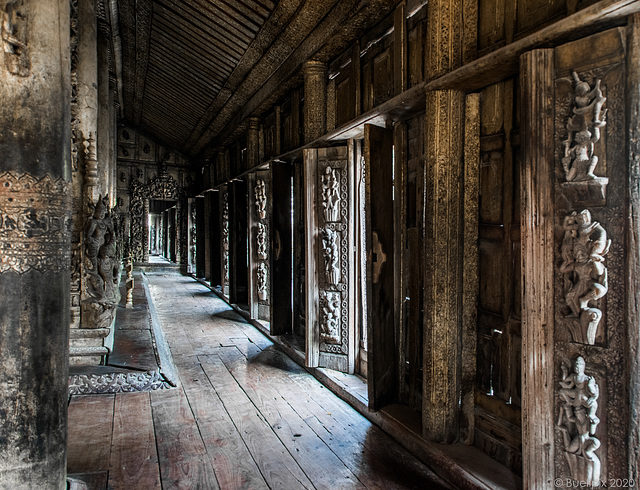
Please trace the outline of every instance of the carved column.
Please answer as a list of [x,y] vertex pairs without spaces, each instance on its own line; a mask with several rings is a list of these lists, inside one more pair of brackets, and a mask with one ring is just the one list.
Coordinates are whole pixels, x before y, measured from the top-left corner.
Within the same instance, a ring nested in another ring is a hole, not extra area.
[[553,50],[536,50],[522,55],[520,63],[521,69],[520,77],[522,100],[522,171],[521,175],[522,243],[522,357],[523,361],[522,404],[523,479],[526,488],[551,488],[554,469],[553,391],[554,383],[553,347],[554,343],[554,316],[553,279],[554,275],[553,190],[554,137],[553,132],[553,107],[549,99],[553,91]]
[[247,138],[247,168],[250,169],[260,164],[260,157],[259,153],[260,141],[260,118],[256,117],[251,117],[248,119]]
[[312,141],[326,133],[326,115],[327,65],[319,61],[310,60],[303,63],[304,87],[304,127],[305,143]]
[[143,234],[142,238],[143,256],[143,263],[149,263],[149,219],[149,199],[146,197],[143,201]]
[[[462,180],[463,174],[462,129],[464,125],[464,93],[452,90],[440,90],[426,93],[425,149],[426,157],[425,167],[426,171],[425,243],[424,350],[423,433],[426,438],[440,442],[451,443],[458,437],[461,358],[462,291],[463,287],[462,264],[464,241]],[[428,79],[439,76],[459,66],[461,62],[461,34],[462,0],[435,0],[428,3],[428,45],[435,47],[429,50],[426,70]]]
[[0,411],[0,485],[4,488],[45,488],[62,490],[66,488],[67,399],[70,284],[71,167],[70,162],[70,127],[69,0],[40,0],[36,2],[0,2],[4,17],[2,28],[3,59],[0,63],[0,125],[3,130],[0,146],[0,288],[3,293],[0,298]]

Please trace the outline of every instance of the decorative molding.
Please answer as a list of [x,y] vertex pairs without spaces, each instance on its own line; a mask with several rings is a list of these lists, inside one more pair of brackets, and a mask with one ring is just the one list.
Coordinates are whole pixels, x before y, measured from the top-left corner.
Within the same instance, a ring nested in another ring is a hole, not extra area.
[[266,216],[266,206],[267,202],[265,181],[261,179],[257,179],[254,190],[256,213],[260,220],[264,220]]
[[70,270],[70,237],[71,215],[69,203],[70,184],[62,179],[53,180],[49,175],[38,180],[29,173],[19,174],[6,172],[0,175],[0,273],[12,271],[22,274],[31,270],[61,272]]
[[331,166],[327,166],[325,170],[325,175],[322,176],[322,204],[324,219],[328,222],[336,222],[340,221],[340,188],[339,190],[340,173],[339,169],[332,168]]
[[341,344],[341,315],[340,306],[341,300],[339,292],[322,291],[320,307],[321,309],[320,324],[320,341],[330,344]]
[[600,441],[595,437],[596,430],[600,420],[596,414],[598,406],[599,388],[594,377],[585,374],[585,360],[579,355],[573,363],[573,373],[569,373],[569,365],[564,361],[561,366],[562,378],[559,382],[558,396],[563,401],[556,426],[561,432],[564,445],[564,453],[570,468],[571,476],[574,481],[585,482],[587,487],[600,486],[601,463],[595,452],[601,445]]
[[564,323],[569,330],[574,342],[583,343],[594,345],[596,341],[596,333],[603,315],[601,310],[590,303],[604,297],[608,290],[607,270],[603,263],[604,257],[608,252],[611,244],[603,227],[597,222],[592,222],[590,211],[586,209],[579,213],[573,212],[565,217],[563,222],[564,238],[562,242],[561,251],[563,261],[558,270],[564,276],[564,295],[565,301],[572,313],[565,316]]
[[116,373],[80,375],[73,375],[69,376],[69,395],[98,394],[103,394],[152,391],[173,388],[170,384],[158,370],[153,371],[141,372]]

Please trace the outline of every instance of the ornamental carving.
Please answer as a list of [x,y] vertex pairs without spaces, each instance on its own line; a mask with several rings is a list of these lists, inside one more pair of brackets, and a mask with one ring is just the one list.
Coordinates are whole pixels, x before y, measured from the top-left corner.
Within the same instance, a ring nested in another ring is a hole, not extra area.
[[339,185],[339,170],[331,167],[327,166],[325,170],[325,175],[322,176],[322,205],[325,221],[330,222],[336,222],[340,220],[340,201],[341,201]]
[[260,301],[266,301],[268,296],[268,276],[267,267],[265,262],[260,262],[257,268],[257,289],[258,297]]
[[2,20],[1,33],[4,55],[5,67],[11,74],[23,77],[26,77],[29,73],[30,66],[28,54],[27,35],[28,16],[24,4],[24,0],[15,0],[7,2],[2,14]]
[[61,179],[54,180],[48,176],[38,179],[27,173],[20,175],[8,171],[0,175],[0,272],[13,271],[21,274],[31,270],[61,272],[70,270],[70,234],[71,216],[69,198],[71,184]]
[[322,243],[325,266],[325,275],[327,283],[331,285],[338,285],[341,279],[339,244],[339,233],[329,228],[324,228],[322,231]]
[[196,255],[196,242],[197,238],[196,219],[196,206],[194,201],[190,205],[190,216],[189,247],[190,259],[189,264],[191,268],[190,272],[195,273]]
[[223,205],[222,228],[222,238],[223,260],[223,272],[224,282],[226,285],[229,281],[229,208],[228,193],[226,190],[223,194]]
[[321,301],[320,341],[330,344],[340,344],[340,325],[341,327],[340,308],[341,296],[339,292],[322,292]]
[[563,261],[559,269],[564,278],[564,293],[565,301],[570,310],[570,314],[565,316],[565,323],[571,334],[574,342],[583,343],[594,345],[599,325],[603,315],[601,311],[594,302],[605,296],[608,290],[607,270],[604,264],[604,256],[608,253],[611,243],[604,228],[597,222],[592,221],[590,210],[584,210],[579,213],[573,212],[565,217],[563,222],[564,236],[561,248],[561,253]]
[[111,212],[109,208],[109,197],[99,198],[96,204],[89,203],[90,213],[85,225],[84,236],[85,249],[84,254],[83,282],[82,295],[82,322],[84,328],[110,328],[115,316],[116,310],[120,297],[118,285],[120,273],[120,261],[116,256],[116,234]]
[[262,260],[267,260],[267,233],[266,226],[262,222],[258,222],[258,229],[256,237],[257,243],[257,250],[256,250],[258,258]]
[[98,374],[84,375],[73,375],[69,376],[69,395],[98,394],[103,394],[152,391],[172,388],[171,384],[167,381],[160,372],[156,371],[140,372]]
[[607,98],[602,95],[600,86],[601,80],[597,78],[593,90],[586,81],[581,81],[575,70],[572,74],[575,85],[572,112],[566,123],[567,137],[562,143],[564,151],[562,161],[567,182],[594,180],[598,178],[593,173],[599,159],[594,153],[594,145],[600,138],[600,129],[606,125],[606,109],[602,112],[602,107]]
[[600,482],[601,463],[595,452],[601,445],[600,441],[595,437],[596,430],[600,421],[596,414],[598,406],[599,389],[594,377],[585,374],[585,360],[579,355],[573,365],[573,372],[569,373],[569,365],[564,361],[561,366],[562,374],[558,394],[562,403],[556,427],[561,431],[564,445],[564,454],[567,460],[573,480],[583,482],[588,486],[599,486]]
[[256,211],[257,216],[261,219],[265,219],[266,215],[266,205],[267,201],[266,192],[266,188],[264,180],[258,179],[255,186],[254,191]]

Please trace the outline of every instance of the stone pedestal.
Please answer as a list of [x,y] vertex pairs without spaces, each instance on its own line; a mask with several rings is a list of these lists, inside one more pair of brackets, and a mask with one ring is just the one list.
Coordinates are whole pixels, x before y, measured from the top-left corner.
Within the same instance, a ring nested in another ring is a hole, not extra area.
[[69,2],[65,0],[39,0],[13,3],[12,12],[4,19],[3,30],[17,21],[26,44],[15,51],[24,70],[13,73],[6,53],[0,67],[0,125],[4,129],[0,144],[0,253],[0,349],[0,419],[0,489],[30,488],[65,489],[66,485],[67,397],[70,305],[70,238],[71,204],[70,125]]

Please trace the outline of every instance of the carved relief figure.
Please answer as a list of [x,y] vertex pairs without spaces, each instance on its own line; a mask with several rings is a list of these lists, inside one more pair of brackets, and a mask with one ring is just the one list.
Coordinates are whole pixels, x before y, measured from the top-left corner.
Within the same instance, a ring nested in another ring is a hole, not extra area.
[[7,3],[2,13],[3,17],[2,19],[1,34],[3,45],[5,64],[6,69],[12,74],[24,77],[28,75],[29,67],[29,63],[27,55],[26,33],[27,27],[27,17],[24,9],[23,0],[14,0]]
[[109,197],[98,198],[97,204],[89,203],[91,214],[87,220],[85,228],[85,275],[83,292],[83,327],[88,328],[109,328],[115,315],[115,310],[119,299],[118,282],[120,270],[120,264],[116,257],[116,239],[114,223],[108,207]]
[[336,285],[340,283],[341,275],[339,264],[339,249],[338,243],[339,233],[329,228],[322,229],[322,239],[323,253],[325,261],[326,281],[332,285]]
[[340,202],[339,181],[337,174],[337,170],[329,166],[326,166],[325,174],[322,178],[322,206],[325,220],[329,222],[336,222],[340,220],[339,211]]
[[190,244],[189,248],[190,256],[190,272],[195,272],[196,256],[196,249],[197,251],[196,242],[197,237],[196,220],[196,206],[192,202],[190,212]]
[[256,183],[254,191],[256,211],[259,219],[265,219],[266,215],[266,199],[267,201],[266,192],[266,188],[264,180],[258,179]]
[[596,414],[598,406],[599,389],[594,377],[585,374],[585,361],[581,356],[574,361],[573,372],[569,375],[569,366],[563,362],[562,367],[562,377],[558,394],[562,402],[557,425],[563,436],[565,454],[574,480],[583,481],[589,486],[599,486],[601,463],[595,452],[601,445],[599,440],[594,436],[598,425],[600,421]]
[[320,326],[320,340],[327,343],[340,343],[340,293],[336,292],[322,292],[321,311],[322,312]]
[[598,162],[598,158],[594,153],[594,145],[600,138],[600,129],[606,125],[606,110],[601,111],[603,105],[606,100],[600,88],[600,78],[592,90],[588,83],[580,80],[576,72],[571,73],[575,82],[574,97],[574,103],[572,113],[567,122],[567,139],[563,141],[563,155],[562,162],[567,182],[593,180],[597,178],[593,172]]
[[266,260],[267,256],[267,236],[266,229],[265,225],[261,222],[258,223],[257,242],[257,254],[258,258],[262,260]]
[[222,231],[223,264],[223,272],[224,282],[227,283],[229,282],[229,211],[228,194],[226,191],[223,196],[223,208]]
[[257,269],[257,288],[258,296],[259,300],[264,301],[266,300],[268,295],[267,268],[266,264],[264,262],[260,262]]
[[567,322],[575,342],[595,344],[597,329],[602,317],[602,311],[589,303],[603,297],[608,292],[607,270],[603,263],[611,243],[603,227],[597,222],[592,222],[591,215],[587,209],[579,213],[574,212],[565,217],[563,225],[565,232],[561,252],[563,261],[558,270],[565,276],[565,300],[571,311],[570,315],[566,317]]

